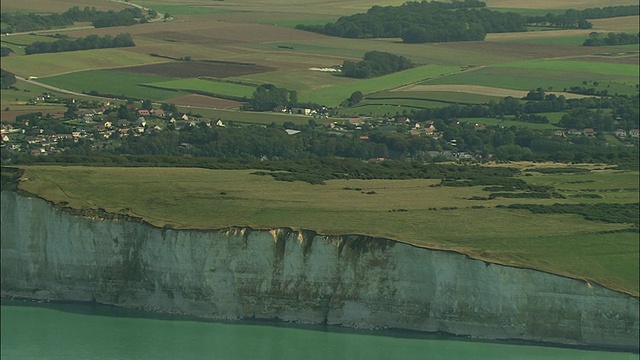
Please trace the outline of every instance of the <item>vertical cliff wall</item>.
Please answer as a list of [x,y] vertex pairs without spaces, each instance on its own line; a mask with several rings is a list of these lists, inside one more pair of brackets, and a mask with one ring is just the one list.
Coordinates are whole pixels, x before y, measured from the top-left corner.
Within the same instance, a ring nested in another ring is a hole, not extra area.
[[491,339],[520,339],[638,350],[639,302],[637,298],[580,281],[531,270],[507,267],[475,260],[456,253],[423,249],[383,239],[355,236],[321,236],[311,232],[299,232],[283,229],[268,231],[237,229],[222,231],[197,231],[162,229],[134,222],[92,219],[70,215],[54,209],[43,200],[19,196],[14,192],[3,191],[1,201],[1,263],[2,295],[55,300],[87,300],[154,311],[181,313],[217,319],[270,318],[296,322],[337,324],[359,328],[393,328],[442,332]]

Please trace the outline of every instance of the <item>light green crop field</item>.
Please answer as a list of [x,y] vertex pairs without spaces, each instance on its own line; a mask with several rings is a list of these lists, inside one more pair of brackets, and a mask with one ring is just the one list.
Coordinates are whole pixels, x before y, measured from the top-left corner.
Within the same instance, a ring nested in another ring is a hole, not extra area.
[[[467,199],[473,196],[487,196],[481,186],[454,188],[430,187],[439,180],[333,180],[324,185],[312,185],[301,182],[279,182],[268,176],[255,176],[248,170],[217,170],[170,168],[103,168],[48,166],[27,167],[20,188],[54,202],[66,201],[73,208],[102,208],[108,211],[143,217],[154,225],[181,228],[213,229],[235,226],[249,226],[255,228],[290,227],[296,229],[311,229],[323,234],[355,233],[387,238],[429,248],[455,250],[473,257],[504,264],[534,268],[592,281],[638,295],[638,246],[637,233],[603,233],[608,231],[631,228],[632,224],[612,224],[585,220],[579,215],[534,215],[527,211],[494,208],[513,203],[529,203],[546,204],[583,202],[583,198],[549,199],[497,199],[479,202]],[[567,175],[542,175],[535,173],[521,178],[533,184],[553,184],[567,190],[567,194],[590,188],[597,189],[605,201],[632,202],[637,198],[637,172],[630,173],[601,170],[589,174]],[[626,189],[619,193],[605,190],[614,188]],[[361,191],[345,190],[346,187],[363,189]],[[393,209],[406,209],[406,212],[392,212]],[[482,204],[482,209],[471,207]]]
[[224,95],[242,98],[244,97],[251,98],[252,95],[256,88],[252,86],[243,85],[221,81],[209,80],[197,78],[192,78],[190,79],[186,79],[165,81],[149,83],[151,85],[167,89],[188,90],[192,90],[204,92],[212,94]]
[[2,68],[13,73],[24,77],[33,76],[41,77],[92,69],[101,69],[121,67],[162,62],[167,62],[165,60],[150,56],[120,49],[100,49],[96,50],[91,50],[18,56],[13,56],[2,58]]
[[61,88],[68,89],[78,92],[89,92],[95,90],[102,94],[110,94],[119,97],[123,96],[141,99],[146,99],[156,101],[177,97],[186,94],[178,91],[156,89],[147,87],[140,85],[148,83],[169,81],[170,78],[161,76],[137,74],[107,70],[89,71],[77,72],[51,77],[38,79],[40,82]]
[[[633,75],[634,71],[637,75],[638,67],[633,65],[619,64],[610,64],[605,62],[571,61],[540,61],[501,65],[493,67],[488,67],[451,76],[437,78],[420,83],[425,85],[448,84],[475,85],[497,87],[519,90],[531,90],[539,87],[546,89],[550,87],[557,91],[575,86],[584,86],[583,81],[597,81],[601,83],[599,90],[606,89],[612,93],[626,94],[630,95],[637,94],[636,84],[638,84],[638,77]],[[576,65],[575,69],[571,70],[571,65]],[[595,73],[591,73],[588,69],[594,69]]]

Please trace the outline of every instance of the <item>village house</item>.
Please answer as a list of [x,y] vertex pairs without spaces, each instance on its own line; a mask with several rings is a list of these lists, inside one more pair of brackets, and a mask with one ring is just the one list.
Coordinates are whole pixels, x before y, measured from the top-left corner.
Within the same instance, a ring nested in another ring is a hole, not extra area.
[[359,126],[363,124],[364,123],[362,119],[360,118],[349,118],[348,121],[348,123],[355,126]]
[[554,131],[554,136],[560,137],[564,137],[565,136],[565,132],[566,131],[562,130],[559,129]]
[[165,111],[161,109],[155,109],[151,110],[152,114],[157,117],[161,118],[165,117]]
[[629,136],[636,138],[638,138],[640,136],[639,133],[639,129],[631,129],[629,132]]
[[149,116],[150,114],[149,110],[145,109],[140,109],[137,111],[139,116]]
[[622,129],[618,129],[613,132],[614,135],[620,138],[623,138],[627,136],[627,134],[626,130]]
[[594,136],[595,134],[595,132],[593,128],[585,128],[582,133],[586,136]]

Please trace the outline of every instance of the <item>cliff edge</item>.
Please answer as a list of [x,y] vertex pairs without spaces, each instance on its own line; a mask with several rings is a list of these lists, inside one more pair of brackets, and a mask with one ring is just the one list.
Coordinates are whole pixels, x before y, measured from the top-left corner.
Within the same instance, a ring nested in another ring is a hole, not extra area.
[[268,231],[239,228],[211,231],[161,229],[142,223],[116,219],[100,220],[71,215],[55,209],[41,199],[25,197],[11,191],[3,191],[1,197],[1,296],[6,297],[23,297],[35,299],[89,301],[160,312],[185,314],[214,319],[260,318],[315,324],[327,324],[366,329],[390,328],[423,331],[435,331],[486,339],[513,339],[598,347],[638,352],[639,346],[639,298],[581,281],[537,271],[487,263],[456,253],[424,249],[388,240],[359,236],[323,236],[311,232],[276,229]]

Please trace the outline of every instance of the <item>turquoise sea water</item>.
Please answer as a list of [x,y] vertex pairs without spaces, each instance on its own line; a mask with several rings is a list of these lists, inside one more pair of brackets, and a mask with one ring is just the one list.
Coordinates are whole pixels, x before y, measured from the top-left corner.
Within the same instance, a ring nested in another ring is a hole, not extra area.
[[4,301],[1,310],[1,359],[204,359],[293,359],[300,360],[323,359],[515,359],[594,359],[639,359],[637,354],[608,352],[537,346],[480,342],[420,335],[404,336],[383,336],[366,333],[349,332],[337,329],[328,330],[261,323],[223,323],[147,317],[143,314],[111,307],[82,305],[36,305]]

